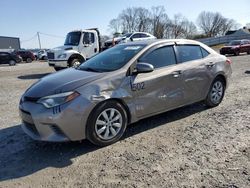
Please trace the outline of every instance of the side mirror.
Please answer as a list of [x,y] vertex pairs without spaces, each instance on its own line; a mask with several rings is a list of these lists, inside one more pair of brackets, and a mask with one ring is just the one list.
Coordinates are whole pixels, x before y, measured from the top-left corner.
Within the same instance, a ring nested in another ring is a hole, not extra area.
[[133,38],[131,37],[130,38],[130,39],[133,43]]
[[154,66],[148,63],[137,63],[134,73],[138,74],[139,73],[148,73],[154,71]]

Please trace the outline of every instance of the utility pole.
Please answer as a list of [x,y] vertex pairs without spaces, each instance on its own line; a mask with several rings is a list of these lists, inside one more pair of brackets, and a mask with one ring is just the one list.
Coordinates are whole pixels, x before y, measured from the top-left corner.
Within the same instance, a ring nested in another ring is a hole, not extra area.
[[39,32],[37,32],[38,39],[39,45],[40,51],[41,49],[41,44]]

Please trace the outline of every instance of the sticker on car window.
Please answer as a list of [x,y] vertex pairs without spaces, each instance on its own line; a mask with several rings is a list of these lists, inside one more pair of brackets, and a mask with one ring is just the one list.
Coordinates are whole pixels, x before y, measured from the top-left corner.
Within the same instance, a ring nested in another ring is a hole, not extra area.
[[141,48],[141,46],[129,46],[125,48],[123,49],[125,50],[137,50]]

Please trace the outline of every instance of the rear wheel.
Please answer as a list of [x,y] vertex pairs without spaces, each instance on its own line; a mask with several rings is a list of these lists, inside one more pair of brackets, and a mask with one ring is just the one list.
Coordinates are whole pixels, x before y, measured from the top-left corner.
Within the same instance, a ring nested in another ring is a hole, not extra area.
[[88,121],[87,125],[86,130],[87,139],[91,141],[94,144],[100,146],[104,146],[112,144],[119,140],[123,135],[126,129],[127,123],[127,115],[125,110],[121,104],[115,101],[108,101],[103,103],[94,109],[89,118]]
[[248,54],[250,54],[250,48],[247,53]]
[[219,105],[221,102],[224,96],[225,89],[225,85],[224,81],[220,78],[216,78],[218,79],[215,79],[210,87],[210,89],[208,94],[205,100],[206,105],[210,107],[214,107]]

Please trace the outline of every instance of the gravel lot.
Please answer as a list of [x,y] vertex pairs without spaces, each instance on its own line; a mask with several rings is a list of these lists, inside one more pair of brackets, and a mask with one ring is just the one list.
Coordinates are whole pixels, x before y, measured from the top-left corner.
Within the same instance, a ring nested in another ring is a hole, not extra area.
[[32,140],[21,131],[18,111],[18,105],[21,94],[33,83],[43,76],[55,71],[45,63],[36,62],[29,64],[20,64],[14,67],[0,66],[0,176],[0,187],[134,187],[228,187],[232,188],[241,187],[249,187],[250,183],[250,55],[242,55],[237,57],[229,57],[233,62],[233,73],[230,85],[226,93],[224,100],[221,105],[215,108],[209,109],[202,104],[196,104],[146,119],[130,126],[122,140],[108,147],[98,148],[86,141],[60,144],[37,142]]

